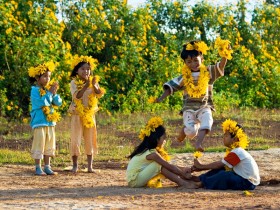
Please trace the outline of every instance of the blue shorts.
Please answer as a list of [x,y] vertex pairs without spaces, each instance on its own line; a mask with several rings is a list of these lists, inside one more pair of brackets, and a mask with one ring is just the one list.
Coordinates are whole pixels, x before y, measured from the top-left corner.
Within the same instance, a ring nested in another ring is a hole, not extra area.
[[208,189],[219,190],[228,190],[226,189],[235,190],[254,190],[256,186],[246,179],[236,174],[235,172],[231,171],[225,171],[225,169],[216,169],[206,172],[206,173],[199,176],[200,180],[203,184],[204,188]]

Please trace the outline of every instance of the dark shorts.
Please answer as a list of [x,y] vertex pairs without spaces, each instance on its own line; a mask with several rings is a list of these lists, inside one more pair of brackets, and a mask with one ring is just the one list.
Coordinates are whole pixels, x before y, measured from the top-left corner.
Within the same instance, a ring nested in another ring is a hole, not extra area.
[[235,172],[231,171],[226,171],[223,169],[217,169],[215,170],[211,170],[206,173],[199,176],[200,180],[203,184],[204,188],[208,189],[219,190],[228,190],[226,189],[235,190],[254,190],[256,186],[251,183],[251,182],[236,174]]

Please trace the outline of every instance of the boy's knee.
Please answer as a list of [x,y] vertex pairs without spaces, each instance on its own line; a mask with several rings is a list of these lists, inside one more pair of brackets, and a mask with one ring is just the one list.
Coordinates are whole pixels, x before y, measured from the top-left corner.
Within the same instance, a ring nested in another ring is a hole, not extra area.
[[184,127],[184,132],[187,137],[191,139],[192,139],[197,135],[198,131],[198,126],[199,125],[195,124],[192,126],[188,126]]

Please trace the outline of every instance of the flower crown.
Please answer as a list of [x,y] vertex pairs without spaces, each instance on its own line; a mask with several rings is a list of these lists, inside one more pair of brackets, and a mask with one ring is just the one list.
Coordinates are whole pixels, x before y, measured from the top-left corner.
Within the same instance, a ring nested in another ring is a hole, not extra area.
[[35,79],[35,77],[43,74],[48,71],[53,72],[55,68],[55,64],[51,61],[49,62],[47,62],[34,67],[30,67],[28,70],[28,73],[30,77],[34,77]]
[[98,62],[97,59],[95,59],[90,56],[85,56],[81,55],[83,56],[74,55],[71,68],[74,69],[76,65],[77,66],[80,62],[84,62],[89,64],[91,68],[91,70],[95,69],[97,65]]
[[244,149],[248,146],[249,142],[247,136],[244,132],[242,128],[240,128],[237,126],[237,122],[229,119],[226,119],[222,124],[224,134],[227,131],[229,131],[230,134],[235,135],[239,140],[240,141],[236,142],[232,145],[230,146],[233,148],[240,147]]
[[150,136],[151,132],[154,132],[156,128],[160,126],[161,125],[163,125],[163,121],[162,118],[158,117],[152,117],[148,122],[143,130],[142,128],[139,135],[139,138],[143,141],[146,136]]
[[194,41],[193,44],[189,43],[186,44],[186,50],[195,50],[202,53],[203,54],[207,54],[207,50],[209,50],[208,46],[204,43],[206,42],[200,41]]

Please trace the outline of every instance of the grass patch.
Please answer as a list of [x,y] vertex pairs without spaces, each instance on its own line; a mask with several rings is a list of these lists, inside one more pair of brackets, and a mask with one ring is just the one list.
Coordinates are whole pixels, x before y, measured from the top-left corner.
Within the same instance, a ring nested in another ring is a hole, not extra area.
[[34,160],[31,157],[29,152],[27,151],[17,151],[6,149],[0,149],[0,164],[24,164],[29,165],[34,164]]
[[[94,161],[125,161],[127,157],[140,142],[138,137],[140,129],[143,127],[150,117],[155,116],[161,116],[164,120],[167,131],[168,139],[166,146],[167,150],[170,154],[191,152],[195,152],[190,140],[186,140],[184,144],[172,146],[172,141],[174,144],[179,129],[182,125],[182,116],[178,115],[177,111],[172,112],[144,113],[136,113],[123,115],[120,113],[109,115],[105,113],[98,113],[96,117],[97,125],[99,154],[94,157]],[[229,118],[235,120],[243,125],[249,137],[250,143],[249,150],[261,150],[280,146],[278,130],[280,123],[280,110],[255,110],[245,108],[241,109],[233,109],[223,113],[213,112],[214,124],[212,131],[210,140],[206,138],[208,144],[205,148],[205,152],[224,152],[225,148],[222,144],[222,135],[221,122]],[[29,124],[20,124],[13,122],[7,122],[4,118],[0,118],[0,164],[34,164],[34,160],[31,157],[30,152],[32,140],[32,131]],[[52,159],[52,165],[64,167],[71,165],[71,157],[69,153],[70,141],[70,117],[66,116],[62,121],[57,124],[56,129],[56,135],[57,145],[56,157]],[[86,154],[85,156],[82,142],[81,150],[83,155],[79,159],[79,164],[86,164]],[[211,144],[212,138],[216,142]]]

